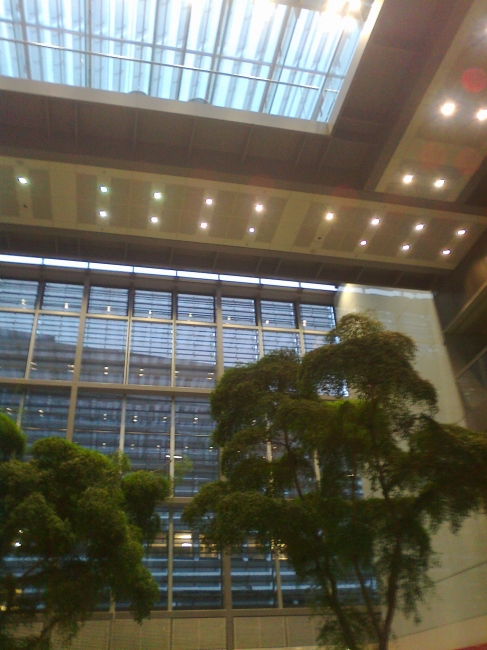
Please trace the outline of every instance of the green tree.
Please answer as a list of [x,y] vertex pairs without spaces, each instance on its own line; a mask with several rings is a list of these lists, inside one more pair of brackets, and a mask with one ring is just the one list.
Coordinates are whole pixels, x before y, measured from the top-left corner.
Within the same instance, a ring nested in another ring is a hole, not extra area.
[[[456,532],[465,518],[485,507],[487,488],[487,436],[453,425],[440,425],[434,418],[437,407],[436,390],[414,370],[415,344],[405,335],[385,330],[377,321],[361,313],[345,316],[328,336],[328,344],[306,355],[302,361],[291,351],[277,351],[250,365],[228,370],[215,388],[211,403],[216,425],[213,441],[220,446],[224,480],[205,485],[184,512],[187,522],[200,528],[210,543],[237,548],[250,533],[262,543],[282,547],[300,579],[312,582],[316,601],[323,618],[320,641],[355,650],[371,642],[381,650],[387,650],[395,614],[398,610],[418,620],[418,608],[432,586],[427,572],[437,562],[432,544],[433,533],[447,521]],[[345,582],[357,584],[355,598],[347,597],[341,586]]]
[[[59,438],[46,438],[38,441],[31,447],[29,460],[24,461],[25,437],[15,423],[4,414],[0,414],[0,646],[5,649],[48,649],[53,630],[68,644],[74,637],[83,623],[100,604],[115,599],[129,602],[134,617],[139,623],[150,614],[151,608],[158,597],[158,588],[149,571],[143,565],[144,547],[153,541],[160,524],[154,507],[169,495],[169,481],[160,474],[142,471],[130,472],[127,459],[121,456],[109,458]],[[42,619],[42,630],[22,640],[16,639],[16,629],[35,620]],[[20,572],[11,570],[12,562],[21,568]]]

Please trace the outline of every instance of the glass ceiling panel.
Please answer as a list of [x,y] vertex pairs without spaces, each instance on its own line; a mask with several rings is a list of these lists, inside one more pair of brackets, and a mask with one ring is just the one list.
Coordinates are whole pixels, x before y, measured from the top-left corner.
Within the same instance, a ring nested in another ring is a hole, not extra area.
[[0,0],[0,75],[117,92],[142,94],[158,98],[200,103],[285,117],[327,122],[350,65],[373,0],[310,0],[294,4],[267,0]]

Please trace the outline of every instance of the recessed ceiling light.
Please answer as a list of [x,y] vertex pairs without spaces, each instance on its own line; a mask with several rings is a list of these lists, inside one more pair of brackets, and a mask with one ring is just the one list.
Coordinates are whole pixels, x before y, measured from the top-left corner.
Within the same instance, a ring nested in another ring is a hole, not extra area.
[[378,218],[373,218],[371,221],[371,225],[375,225],[373,226],[379,225],[380,221],[380,219]]
[[454,102],[449,101],[443,104],[440,109],[441,113],[445,116],[450,116],[454,114],[456,110],[456,106]]
[[258,212],[262,212],[264,208],[263,204],[259,203],[258,202],[255,206],[255,211]]
[[20,184],[24,185],[28,183],[28,179],[22,176],[19,176],[17,179]]
[[403,177],[403,183],[408,184],[410,184],[413,180],[414,176],[412,174],[408,174]]
[[201,221],[200,226],[203,229],[207,229],[208,227],[208,223],[206,222],[202,222]]
[[434,182],[434,186],[437,188],[440,188],[444,186],[445,184],[445,179],[438,179]]
[[349,4],[350,10],[355,11],[359,11],[361,7],[361,0],[349,0]]
[[153,198],[157,200],[163,199],[162,198],[162,193],[158,191],[157,191],[153,193]]
[[361,246],[365,246],[367,245],[367,241],[366,240],[362,240],[360,243]]
[[415,229],[416,231],[420,231],[424,229],[425,225],[422,223],[418,223],[417,225],[416,223]]
[[100,210],[98,214],[99,214],[100,217],[104,217],[103,218],[108,216],[108,215],[107,211],[103,210]]
[[107,193],[108,191],[108,187],[104,185],[100,185],[99,188],[100,192],[103,193]]
[[479,121],[485,121],[487,118],[487,109],[481,109],[477,112],[476,116]]
[[211,206],[213,203],[213,199],[209,197],[205,199],[205,204],[209,206]]
[[335,215],[331,212],[330,212],[326,214],[325,217],[326,220],[329,221],[333,220]]
[[254,227],[250,227],[248,230],[249,233],[255,233],[255,229]]
[[447,255],[451,254],[451,250],[449,249],[444,249],[442,252],[443,255]]
[[343,29],[348,32],[352,32],[357,26],[357,22],[355,18],[349,15],[348,15],[344,17],[342,21]]
[[406,244],[402,245],[401,249],[404,251],[406,251],[410,249],[410,245],[409,244]]
[[457,231],[457,235],[461,235],[459,236],[465,235],[467,231],[465,230],[467,229],[460,229]]
[[154,215],[150,217],[150,221],[155,224],[159,222],[159,218],[156,216]]

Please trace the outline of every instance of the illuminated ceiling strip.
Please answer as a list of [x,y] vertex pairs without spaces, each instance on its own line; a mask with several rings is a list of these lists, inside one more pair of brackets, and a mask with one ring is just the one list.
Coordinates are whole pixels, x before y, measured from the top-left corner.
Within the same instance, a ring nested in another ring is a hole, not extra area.
[[187,279],[196,279],[248,284],[254,284],[325,291],[336,291],[338,287],[334,285],[289,281],[274,279],[265,279],[242,276],[206,273],[193,271],[179,271],[168,269],[158,269],[147,267],[136,267],[125,265],[68,260],[0,254],[0,262],[18,264],[28,264],[80,269],[86,269],[116,273],[132,273],[144,275],[152,275],[176,277]]

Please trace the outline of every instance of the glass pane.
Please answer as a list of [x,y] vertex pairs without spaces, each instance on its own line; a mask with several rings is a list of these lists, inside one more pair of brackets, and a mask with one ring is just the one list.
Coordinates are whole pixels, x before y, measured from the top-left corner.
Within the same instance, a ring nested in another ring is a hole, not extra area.
[[212,327],[205,327],[178,325],[177,329],[176,350],[176,386],[183,386],[211,388],[215,385],[216,361],[216,330]]
[[168,472],[170,447],[171,398],[162,396],[128,396],[126,400],[126,407],[124,452],[129,458],[134,469],[161,470]]
[[255,325],[256,323],[255,303],[253,299],[246,299],[222,297],[222,320],[224,324],[234,324]]
[[62,311],[79,312],[81,308],[83,293],[83,286],[79,285],[52,283],[46,283],[42,303],[42,309],[49,310]]
[[259,357],[259,343],[257,330],[250,330],[227,328],[223,328],[224,367],[226,368],[241,364],[245,364],[257,361]]
[[172,297],[171,293],[163,292],[140,290],[135,290],[133,315],[137,317],[147,317],[163,319],[172,319]]
[[190,496],[195,494],[203,484],[218,479],[218,451],[211,443],[210,436],[214,428],[214,424],[210,416],[210,406],[208,400],[186,399],[176,399],[175,442],[175,455],[176,471],[178,471],[178,465],[182,460],[190,462],[190,467],[186,467],[184,462],[181,467],[183,478],[175,485],[175,494],[181,496]]
[[120,430],[122,407],[122,399],[120,395],[100,395],[92,393],[80,393],[77,402],[75,418],[73,441],[85,448],[96,450],[102,453],[113,453],[119,449]]
[[93,286],[90,290],[88,313],[102,314],[119,315],[123,316],[127,315],[128,301],[128,289],[99,287]]
[[231,561],[232,591],[233,608],[277,607],[277,600],[275,562],[269,550],[259,548],[253,539],[249,538],[242,548],[240,553],[233,555]]
[[290,302],[280,302],[268,301],[262,300],[261,305],[262,325],[271,327],[296,328],[296,319],[295,315],[294,304]]
[[181,520],[181,512],[176,510],[173,515],[174,527],[173,593],[173,609],[214,609],[222,607],[221,559],[219,553],[209,549],[203,544],[198,532],[189,530]]
[[171,324],[153,323],[138,321],[132,321],[129,368],[129,383],[152,385],[170,385],[171,379],[172,339],[173,328]]
[[304,333],[304,344],[306,353],[310,352],[318,348],[328,344],[328,342],[325,335],[317,334],[308,334]]
[[330,331],[335,325],[334,310],[332,306],[301,304],[299,307],[302,326],[309,329]]
[[150,570],[153,577],[158,584],[159,592],[159,597],[152,609],[167,609],[167,603],[168,562],[168,529],[169,513],[167,509],[158,508],[156,511],[160,518],[161,522],[161,528],[143,561],[146,567]]
[[281,587],[284,607],[302,606],[307,606],[310,604],[311,590],[312,585],[310,583],[300,582],[289,562],[286,559],[280,558],[280,565]]
[[70,398],[69,390],[61,392],[45,391],[41,392],[27,391],[21,418],[21,424],[22,428],[28,437],[28,442],[32,443],[39,439],[47,437],[66,437],[66,432]]
[[99,319],[101,318],[87,318],[85,326],[81,374],[81,380],[114,383],[123,383],[124,373],[126,338],[127,325],[126,321]]
[[56,379],[71,380],[74,369],[74,363],[78,333],[79,321],[78,317],[40,315],[37,325],[33,359],[31,363],[30,375],[31,379]]
[[187,320],[207,322],[215,322],[214,301],[213,296],[207,296],[183,294],[178,294],[178,305],[177,316],[178,320]]
[[35,309],[38,288],[38,282],[30,281],[18,280],[0,279],[0,307],[15,307],[29,309]]
[[4,412],[11,418],[16,422],[19,407],[22,395],[21,389],[10,388],[4,387],[0,387],[0,411]]
[[299,336],[297,333],[281,332],[263,331],[263,340],[264,354],[267,354],[272,351],[278,349],[291,349],[300,355],[300,349]]
[[33,314],[22,313],[18,312],[0,312],[0,376],[7,377],[24,377],[29,349],[30,341],[34,318]]

